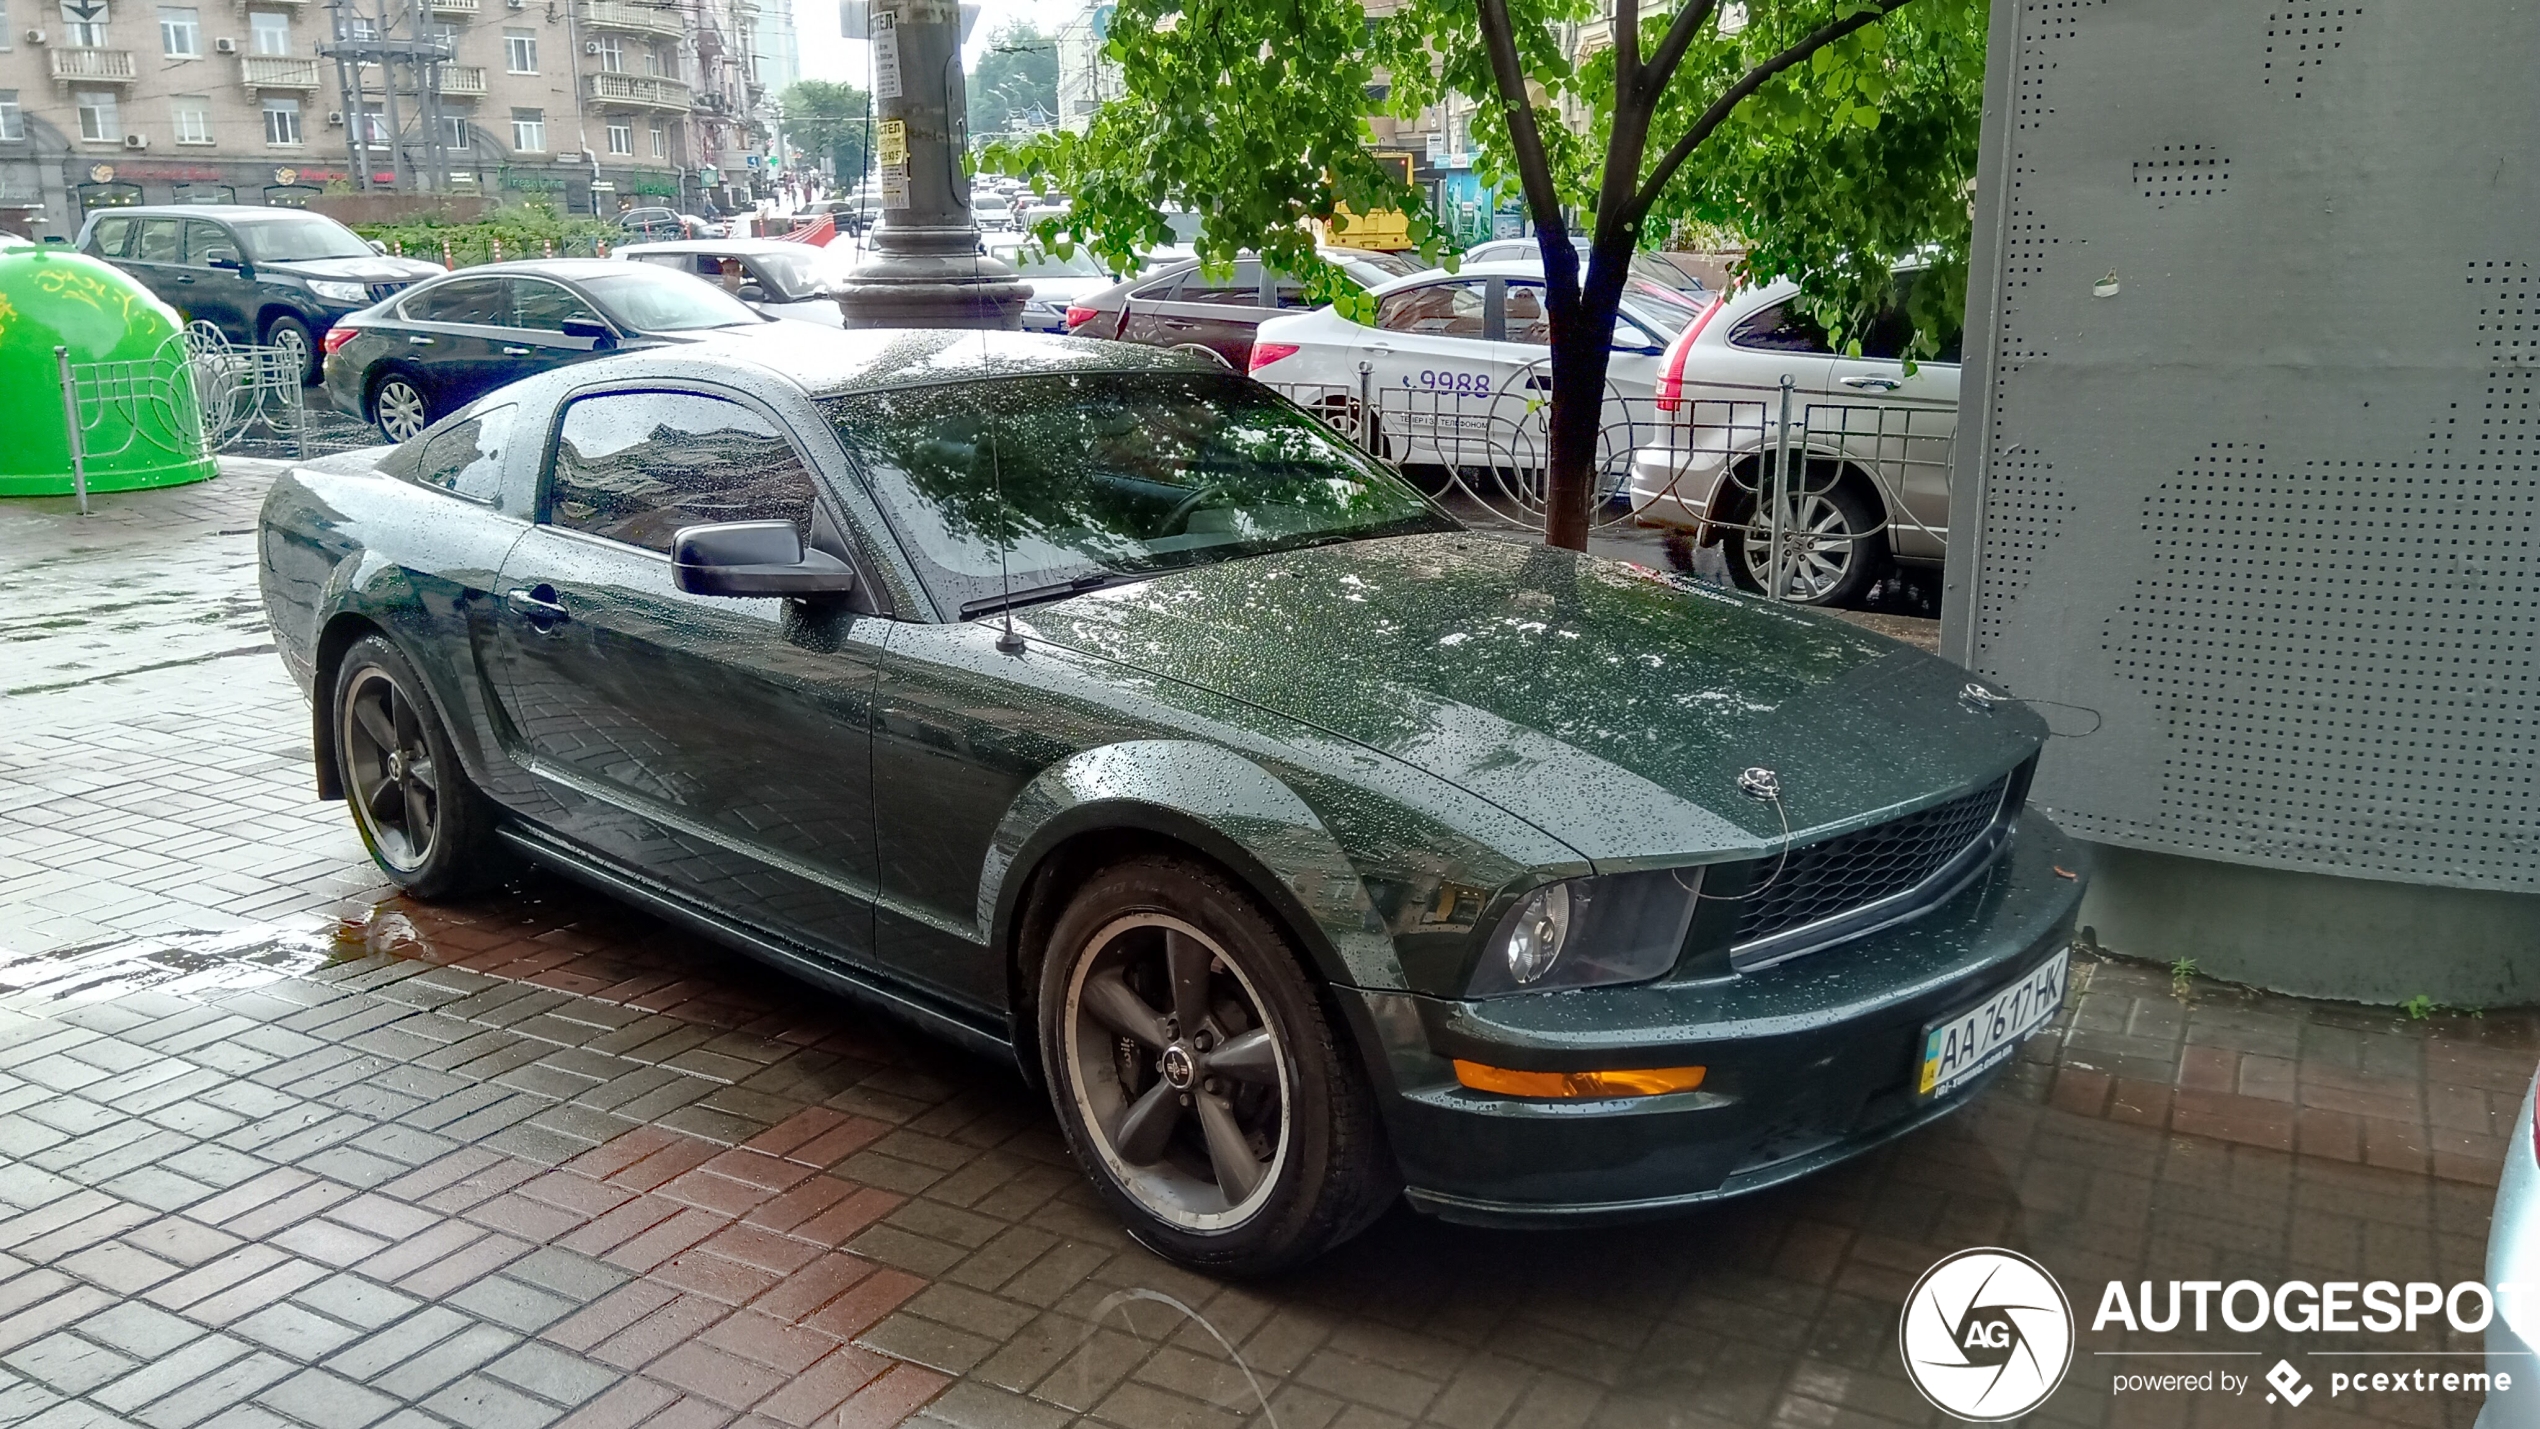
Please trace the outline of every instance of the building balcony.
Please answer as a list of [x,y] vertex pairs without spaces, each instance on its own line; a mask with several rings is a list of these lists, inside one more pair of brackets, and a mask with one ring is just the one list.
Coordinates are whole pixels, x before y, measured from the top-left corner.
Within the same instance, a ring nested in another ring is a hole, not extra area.
[[314,90],[321,86],[321,66],[318,60],[283,56],[243,55],[239,57],[242,84],[252,89]]
[[594,27],[674,37],[683,35],[682,21],[676,9],[630,0],[583,0],[580,17],[583,24]]
[[445,96],[484,96],[487,92],[487,72],[483,66],[444,64],[438,67],[440,93]]
[[435,14],[451,14],[472,15],[480,11],[480,0],[429,0],[429,10]]
[[56,81],[95,82],[127,84],[135,82],[137,77],[135,58],[131,51],[108,49],[59,47],[48,50],[50,77]]
[[691,106],[691,91],[684,82],[664,77],[602,72],[585,76],[587,98],[595,102],[625,104],[686,112]]

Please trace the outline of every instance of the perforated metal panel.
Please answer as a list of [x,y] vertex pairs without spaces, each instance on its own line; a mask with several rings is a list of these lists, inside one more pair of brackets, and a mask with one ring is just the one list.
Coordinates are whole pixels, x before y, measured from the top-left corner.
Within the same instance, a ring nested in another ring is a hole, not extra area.
[[2540,360],[2540,110],[2540,14],[2529,1],[2433,0],[2415,6],[2273,6],[2229,0],[1997,0],[1959,471],[1954,478],[1946,650],[2042,706],[2059,731],[2031,796],[2077,834],[2138,847],[2290,868],[2470,887],[2540,889],[2540,427],[2534,426]]

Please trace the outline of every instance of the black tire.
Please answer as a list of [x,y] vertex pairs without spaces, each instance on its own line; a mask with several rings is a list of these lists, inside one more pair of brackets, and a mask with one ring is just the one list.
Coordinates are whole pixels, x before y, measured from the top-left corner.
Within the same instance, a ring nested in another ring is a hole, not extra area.
[[[1789,603],[1825,607],[1850,607],[1858,604],[1886,574],[1891,562],[1879,504],[1861,493],[1856,485],[1840,480],[1841,468],[1831,460],[1808,462],[1792,502],[1811,535],[1798,543],[1800,564],[1785,579]],[[1761,595],[1770,581],[1759,567],[1769,555],[1769,543],[1759,535],[1750,538],[1748,525],[1760,525],[1761,497],[1747,503],[1748,514],[1725,531],[1723,544],[1730,575],[1740,589]]]
[[380,379],[372,390],[369,405],[374,426],[392,443],[403,443],[421,432],[433,419],[430,402],[419,383],[404,372],[393,370]]
[[[1044,1074],[1063,1133],[1097,1190],[1140,1243],[1176,1263],[1220,1275],[1264,1275],[1306,1261],[1361,1230],[1392,1203],[1398,1187],[1365,1075],[1286,937],[1231,878],[1197,861],[1154,854],[1094,874],[1056,919],[1039,979],[1038,1022]],[[1208,1015],[1196,1034],[1181,1027],[1178,979],[1193,968]]]
[[339,778],[357,830],[380,869],[407,894],[426,901],[459,896],[492,885],[512,862],[496,839],[497,811],[468,778],[410,662],[386,639],[371,635],[356,642],[343,656],[334,685],[331,712]]
[[287,348],[296,346],[301,355],[302,382],[304,386],[318,381],[322,370],[322,354],[307,324],[295,317],[285,315],[275,318],[267,325],[262,340],[265,346]]

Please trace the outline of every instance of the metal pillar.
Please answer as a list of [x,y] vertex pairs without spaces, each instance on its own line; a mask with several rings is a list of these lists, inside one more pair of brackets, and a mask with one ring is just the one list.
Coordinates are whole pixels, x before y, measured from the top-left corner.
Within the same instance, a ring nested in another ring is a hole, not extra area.
[[963,166],[966,111],[960,51],[960,18],[955,0],[872,0],[868,11],[884,210],[868,241],[867,256],[842,285],[837,298],[849,328],[904,327],[1017,329],[1029,289],[1008,266],[983,256]]

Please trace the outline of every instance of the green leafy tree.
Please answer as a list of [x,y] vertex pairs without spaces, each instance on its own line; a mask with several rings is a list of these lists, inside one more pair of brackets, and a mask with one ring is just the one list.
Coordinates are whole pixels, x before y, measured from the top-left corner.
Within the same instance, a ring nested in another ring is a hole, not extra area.
[[1055,41],[1027,22],[1017,19],[993,34],[975,69],[967,77],[969,130],[975,137],[1009,132],[1012,118],[1037,106],[1051,116],[1058,112],[1058,68]]
[[798,81],[783,91],[778,101],[786,136],[793,146],[825,163],[833,177],[851,182],[864,172],[869,131],[870,108],[866,91],[852,85],[812,79]]
[[[1103,107],[1085,134],[1056,133],[990,149],[990,164],[1066,188],[1073,209],[1040,225],[1045,242],[1084,242],[1112,267],[1126,269],[1139,249],[1172,241],[1160,209],[1176,201],[1201,216],[1200,253],[1220,263],[1246,247],[1312,279],[1318,297],[1339,297],[1341,280],[1314,256],[1311,224],[1340,210],[1405,212],[1424,260],[1439,261],[1445,242],[1420,193],[1375,161],[1362,117],[1373,107],[1407,118],[1451,92],[1480,98],[1474,123],[1485,183],[1520,193],[1541,237],[1552,335],[1547,542],[1585,547],[1614,323],[1633,251],[1682,217],[1735,230],[1751,242],[1746,277],[1795,276],[1813,313],[1843,342],[1888,294],[1894,260],[1922,253],[1934,271],[1910,293],[1918,353],[1934,352],[1963,302],[1967,204],[1981,101],[1985,0],[1679,0],[1669,13],[1644,14],[1643,0],[1612,0],[1611,44],[1579,59],[1567,40],[1597,15],[1597,0],[1408,0],[1372,16],[1355,0],[1119,0],[1106,53],[1121,66],[1127,97]],[[1585,260],[1568,233],[1574,212],[1592,227]],[[1561,122],[1565,107],[1586,117],[1578,128]]]

